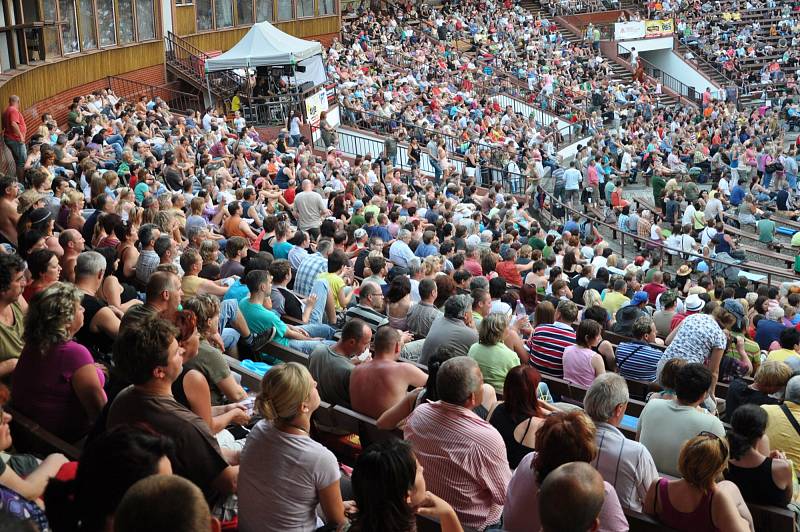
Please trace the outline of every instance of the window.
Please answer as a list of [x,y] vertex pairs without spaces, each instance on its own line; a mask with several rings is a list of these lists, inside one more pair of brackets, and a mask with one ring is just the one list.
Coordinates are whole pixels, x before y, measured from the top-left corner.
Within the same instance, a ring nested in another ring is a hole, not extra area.
[[336,0],[318,0],[319,15],[336,15]]
[[213,21],[211,0],[196,0],[197,25],[197,29],[201,31],[213,29]]
[[215,16],[216,28],[233,27],[233,0],[215,0]]
[[84,50],[97,48],[97,44],[95,20],[95,13],[92,0],[79,0],[79,25],[81,37],[81,45]]
[[77,22],[75,10],[75,5],[73,0],[59,0],[59,10],[60,20],[64,22],[61,27],[63,50],[64,53],[71,53],[80,51],[80,44],[78,40]]
[[114,0],[96,0],[97,14],[100,46],[110,46],[116,44],[116,29],[114,7]]
[[44,27],[45,51],[45,58],[47,59],[57,57],[61,55],[58,27],[53,26]]
[[297,17],[299,18],[310,17],[314,16],[313,8],[314,10],[314,0],[297,0]]
[[51,21],[55,21],[57,18],[57,13],[56,0],[43,0],[42,4],[43,8],[43,20]]
[[253,0],[237,0],[237,24],[242,25],[253,24]]
[[266,21],[273,22],[273,0],[256,0],[256,22],[261,22]]
[[175,5],[180,6],[186,6],[191,5],[193,4],[193,0],[175,0]]
[[284,21],[291,20],[293,17],[292,0],[277,0],[278,8],[278,21]]
[[153,0],[136,0],[136,14],[138,34],[138,41],[153,40],[156,36]]
[[117,6],[119,11],[117,14],[118,20],[119,44],[127,44],[135,41],[135,26],[133,12],[133,0],[117,0]]

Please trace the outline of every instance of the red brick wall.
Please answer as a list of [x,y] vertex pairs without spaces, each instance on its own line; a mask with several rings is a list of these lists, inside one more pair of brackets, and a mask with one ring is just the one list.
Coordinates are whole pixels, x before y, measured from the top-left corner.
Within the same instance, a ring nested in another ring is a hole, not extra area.
[[[35,133],[41,123],[41,115],[46,112],[50,113],[59,124],[63,126],[66,122],[69,107],[74,97],[88,94],[96,90],[107,88],[108,84],[107,78],[102,78],[91,83],[80,85],[54,96],[38,102],[24,110],[25,118],[29,136]],[[163,64],[159,64],[143,69],[123,74],[118,76],[142,83],[158,86],[166,83],[165,68]]]

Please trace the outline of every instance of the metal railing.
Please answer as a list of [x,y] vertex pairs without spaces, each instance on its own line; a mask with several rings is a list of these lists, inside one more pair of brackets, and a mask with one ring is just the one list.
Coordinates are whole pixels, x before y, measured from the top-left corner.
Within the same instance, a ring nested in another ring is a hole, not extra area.
[[[696,105],[700,104],[702,100],[701,96],[695,88],[685,84],[676,78],[639,56],[636,62],[643,67],[644,72],[647,76],[656,80],[664,87],[668,88],[680,98]],[[618,57],[626,66],[632,70],[636,69],[630,61],[631,50],[619,43],[617,45],[617,53]],[[627,59],[622,56],[627,56]]]
[[170,31],[165,37],[165,52],[167,65],[172,67],[195,83],[223,100],[231,97],[246,86],[247,79],[231,71],[222,71],[205,74],[205,61],[212,57],[189,42]]
[[117,96],[134,102],[143,96],[147,96],[151,99],[158,97],[165,101],[172,111],[186,112],[190,110],[202,110],[202,103],[200,97],[194,94],[180,91],[171,88],[160,86],[155,86],[115,76],[109,76],[106,78],[108,88],[112,90]]

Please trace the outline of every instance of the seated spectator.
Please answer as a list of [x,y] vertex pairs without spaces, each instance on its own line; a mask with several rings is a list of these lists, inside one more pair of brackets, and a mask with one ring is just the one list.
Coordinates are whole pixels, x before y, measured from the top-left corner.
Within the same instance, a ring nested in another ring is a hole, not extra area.
[[613,373],[606,373],[597,377],[588,390],[584,398],[584,410],[596,426],[597,457],[593,463],[605,480],[613,485],[623,508],[641,512],[648,488],[658,477],[656,466],[647,448],[640,443],[628,440],[620,431],[619,427],[625,414],[629,399],[627,384],[621,376]]
[[26,314],[24,333],[25,346],[13,375],[12,385],[14,407],[48,431],[69,442],[77,441],[86,434],[106,404],[106,395],[103,389],[105,377],[101,369],[97,367],[89,351],[73,339],[75,334],[83,324],[83,308],[80,304],[82,293],[72,285],[58,282],[35,296]]
[[271,278],[269,272],[261,270],[255,270],[248,273],[246,281],[250,294],[248,298],[239,302],[239,309],[244,317],[248,327],[256,337],[267,335],[277,344],[290,347],[304,353],[309,353],[315,349],[320,342],[327,343],[333,343],[328,339],[333,337],[333,328],[325,324],[315,323],[298,326],[289,325],[282,321],[277,314],[263,305],[268,304],[271,292]]
[[462,526],[483,529],[499,523],[506,498],[506,489],[510,476],[504,442],[495,429],[471,410],[482,402],[483,380],[477,362],[467,357],[459,356],[442,363],[437,375],[438,402],[420,405],[410,416],[404,428],[404,436],[412,445],[425,472],[426,483],[432,491],[438,493],[454,507]]
[[373,418],[377,418],[403,398],[409,387],[417,388],[423,386],[427,379],[427,374],[416,366],[412,364],[400,362],[402,343],[401,335],[398,331],[387,325],[379,328],[374,338],[372,359],[355,366],[351,371],[349,387],[352,409]]
[[203,268],[203,262],[199,252],[191,248],[186,248],[180,258],[180,264],[184,274],[181,280],[183,299],[184,302],[193,297],[208,294],[222,298],[228,290],[228,286],[219,281],[215,281],[198,276]]
[[[436,379],[440,366],[446,361],[456,356],[445,347],[441,347],[429,360],[428,375],[425,386],[408,392],[403,399],[384,412],[376,421],[377,426],[383,430],[396,429],[413,411],[419,405],[439,400],[436,384]],[[487,419],[489,411],[497,401],[497,396],[492,386],[483,383],[482,403],[477,405],[472,410],[482,419]]]
[[455,512],[449,504],[427,490],[422,467],[416,458],[410,445],[403,440],[391,439],[370,446],[360,454],[353,470],[352,481],[355,503],[358,512],[352,517],[350,530],[354,532],[373,530],[395,530],[399,532],[411,532],[416,530],[416,520],[415,513],[438,521],[442,532],[459,532],[463,530]]
[[629,304],[622,307],[618,310],[615,316],[615,322],[612,330],[616,333],[625,336],[632,337],[632,331],[633,323],[640,317],[649,315],[645,309],[648,302],[648,296],[647,292],[641,291],[636,291],[633,295]]
[[672,400],[652,400],[647,403],[639,418],[637,430],[637,438],[650,451],[659,472],[675,476],[679,476],[678,455],[683,444],[691,438],[705,430],[720,438],[724,438],[724,429],[721,421],[713,415],[698,408],[706,398],[711,382],[711,372],[701,364],[693,363],[685,365],[678,373],[675,392],[677,396]]
[[[661,310],[656,311],[653,315],[653,320],[656,326],[657,336],[666,338],[671,331],[671,324],[672,320],[676,314],[678,299],[677,293],[673,290],[661,294],[660,299]],[[652,340],[647,341],[652,342]]]
[[605,484],[601,475],[586,462],[571,462],[559,466],[549,474],[543,483],[539,495],[540,519],[542,532],[556,532],[564,529],[564,524],[568,522],[573,530],[601,530],[601,514],[605,501]]
[[[118,338],[113,360],[123,375],[133,384],[121,392],[113,402],[108,413],[107,426],[112,429],[120,425],[131,425],[144,424],[174,441],[176,446],[173,465],[174,472],[194,482],[212,503],[221,502],[229,495],[235,493],[239,469],[238,465],[229,465],[207,424],[195,414],[177,402],[172,395],[172,385],[181,373],[182,362],[174,326],[161,318],[152,318],[144,321],[139,329],[126,328]],[[238,463],[238,456],[230,455],[231,460]]]
[[776,349],[769,352],[767,360],[772,361],[784,362],[788,357],[797,357],[800,353],[800,331],[793,327],[788,327],[781,331],[779,337],[780,349]]
[[616,350],[616,371],[626,379],[649,383],[656,381],[656,370],[663,353],[663,351],[652,346],[658,336],[654,320],[647,316],[641,316],[634,323],[632,329],[633,341],[620,342]]
[[602,300],[602,305],[608,312],[610,316],[615,316],[618,310],[630,303],[630,299],[624,294],[627,287],[625,280],[621,278],[617,278],[613,284],[613,289],[606,292]]
[[[540,427],[536,437],[536,451],[525,456],[514,473],[508,486],[506,506],[503,513],[503,530],[510,532],[524,532],[541,529],[541,513],[548,511],[543,509],[538,494],[541,486],[553,471],[563,464],[571,462],[583,462],[592,463],[596,457],[595,430],[591,421],[581,410],[568,413],[560,412],[548,416]],[[604,501],[599,514],[600,530],[627,530],[627,522],[613,486],[604,481]]]
[[172,386],[173,395],[178,402],[195,413],[207,423],[213,434],[218,434],[231,424],[244,425],[250,420],[246,409],[241,403],[233,403],[217,406],[212,405],[210,386],[203,373],[186,365],[198,355],[200,342],[200,336],[196,326],[197,320],[195,314],[189,310],[181,310],[170,320],[175,326],[178,332],[176,338],[181,349],[184,366],[181,373]]
[[24,346],[24,318],[28,305],[22,295],[27,283],[25,262],[16,254],[10,254],[0,253],[0,378],[7,376],[14,371]]
[[739,407],[746,404],[763,405],[776,405],[781,402],[775,397],[779,392],[783,391],[792,375],[792,369],[785,363],[772,360],[766,360],[761,364],[754,377],[754,382],[750,383],[742,379],[735,379],[729,384],[726,402],[724,421],[730,422],[731,417]]
[[765,319],[760,319],[756,325],[755,341],[759,344],[760,349],[770,351],[772,342],[779,342],[781,332],[787,328],[783,325],[784,311],[780,306],[770,306],[767,311]]
[[422,364],[427,364],[428,360],[441,346],[445,346],[457,356],[465,356],[473,344],[478,341],[478,334],[473,327],[472,310],[472,297],[465,295],[453,295],[445,302],[443,315],[434,321],[425,339],[419,361]]
[[243,400],[247,395],[243,388],[238,384],[225,360],[218,341],[212,339],[217,334],[220,311],[220,304],[214,296],[203,295],[192,298],[185,302],[184,308],[191,311],[195,314],[197,322],[197,328],[200,335],[200,342],[197,355],[185,363],[186,368],[197,370],[204,375],[211,391],[211,404],[217,406],[230,402],[237,402]]
[[559,378],[563,378],[563,354],[565,349],[570,346],[575,345],[576,339],[575,330],[571,327],[578,315],[578,308],[576,304],[570,301],[561,300],[558,304],[553,323],[543,323],[535,326],[532,334],[528,340],[527,345],[531,352],[530,363],[542,374]]
[[130,487],[120,502],[114,521],[114,532],[133,532],[144,529],[154,532],[220,532],[221,528],[219,520],[212,516],[208,504],[197,486],[188,480],[178,476],[160,474],[143,478]]
[[[288,286],[292,279],[292,270],[288,260],[277,260],[270,263],[269,270],[272,280],[272,290],[270,296],[273,311],[280,316],[288,316],[303,323],[309,323],[317,300],[317,294],[311,293],[305,300],[301,300]],[[245,271],[245,277],[251,271],[248,267]]]
[[602,340],[602,326],[593,319],[585,319],[580,322],[576,334],[576,344],[565,348],[563,355],[563,363],[564,379],[571,383],[586,387],[590,386],[594,379],[605,372],[603,357],[593,350]]
[[520,360],[516,353],[504,344],[504,337],[509,324],[509,318],[504,314],[493,312],[484,318],[479,325],[479,335],[478,342],[469,347],[468,356],[476,360],[484,377],[484,381],[494,387],[497,392],[501,391],[508,372],[520,364]]
[[354,290],[358,287],[358,282],[352,279],[352,270],[349,266],[349,260],[347,256],[343,251],[336,249],[328,256],[328,263],[327,272],[320,274],[318,278],[328,283],[329,289],[333,295],[335,304],[336,311],[341,312],[348,307],[354,294]]
[[434,321],[444,314],[434,304],[438,296],[437,286],[434,280],[425,278],[419,282],[419,288],[420,302],[412,306],[408,312],[406,319],[406,324],[407,330],[417,337],[426,337]]
[[657,382],[662,390],[649,394],[648,401],[656,399],[661,399],[670,400],[675,398],[676,394],[675,392],[678,375],[680,371],[688,362],[683,359],[678,358],[667,361],[664,368],[658,378]]
[[794,466],[796,474],[800,473],[800,432],[798,423],[800,419],[800,375],[795,375],[788,381],[784,395],[784,403],[780,405],[761,405],[768,415],[768,420],[766,433],[770,443],[771,451],[780,450],[790,459]]
[[239,530],[243,532],[260,531],[313,530],[322,525],[314,510],[320,505],[327,523],[338,526],[345,523],[345,504],[341,499],[339,463],[333,453],[310,437],[311,417],[321,403],[315,380],[301,364],[291,362],[273,367],[263,377],[255,408],[264,418],[253,427],[241,456],[239,484]]
[[74,478],[67,480],[51,480],[47,487],[44,497],[48,519],[53,530],[74,530],[105,531],[113,520],[115,511],[128,488],[138,480],[156,474],[172,474],[172,465],[169,458],[174,452],[173,442],[167,437],[139,427],[123,425],[106,432],[88,443],[83,449]]
[[730,457],[728,468],[725,472],[725,478],[738,486],[744,500],[748,503],[777,506],[785,506],[792,500],[794,475],[792,465],[781,451],[777,450],[765,455],[770,446],[766,437],[767,413],[757,405],[747,404],[738,408],[731,418],[731,427],[727,435],[730,451]]
[[82,327],[75,333],[76,340],[88,349],[96,359],[102,360],[111,354],[114,340],[118,334],[120,321],[113,309],[104,301],[96,295],[103,281],[107,265],[105,258],[100,253],[93,251],[87,251],[78,256],[75,268],[75,284],[83,293],[81,302],[84,312],[84,321]]
[[33,296],[59,280],[62,271],[59,263],[58,256],[52,251],[48,249],[40,249],[31,253],[26,261],[31,275],[31,281],[28,283],[23,292],[23,296],[28,303]]
[[665,525],[675,530],[712,532],[718,530],[746,532],[753,529],[752,518],[736,485],[728,480],[716,481],[728,465],[728,446],[725,439],[710,433],[702,432],[680,445],[677,467],[679,480],[660,479],[649,487],[644,507],[645,513],[655,516]]
[[227,260],[221,265],[220,272],[220,277],[225,278],[233,276],[242,276],[245,268],[242,264],[242,259],[247,256],[248,248],[248,241],[242,237],[233,237],[227,240],[224,253]]
[[385,308],[385,301],[384,296],[379,285],[372,282],[365,281],[360,287],[357,304],[349,307],[345,314],[345,319],[348,320],[356,318],[361,320],[368,324],[374,333],[382,325],[388,323],[388,318],[383,312]]
[[356,318],[348,321],[342,329],[339,341],[332,345],[318,345],[310,354],[309,371],[317,382],[320,396],[322,400],[335,405],[350,406],[350,378],[354,363],[353,359],[367,352],[372,339],[372,331],[366,323]]
[[138,239],[141,249],[141,251],[135,267],[135,273],[136,279],[142,286],[146,284],[150,276],[155,271],[161,260],[159,256],[154,249],[156,240],[160,237],[161,233],[155,224],[149,223],[141,226],[138,232]]
[[496,403],[486,420],[499,431],[505,443],[509,465],[513,470],[518,466],[523,457],[534,450],[536,433],[547,415],[557,410],[546,402],[538,397],[540,393],[540,375],[536,369],[527,365],[518,365],[507,372],[503,389],[503,401]]

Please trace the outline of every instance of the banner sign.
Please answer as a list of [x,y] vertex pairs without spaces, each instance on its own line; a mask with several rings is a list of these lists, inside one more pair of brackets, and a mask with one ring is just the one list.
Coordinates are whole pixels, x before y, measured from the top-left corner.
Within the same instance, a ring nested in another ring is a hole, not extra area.
[[639,39],[644,38],[646,33],[645,22],[641,21],[632,21],[630,22],[622,22],[614,24],[614,32],[615,40],[620,40]]
[[309,96],[305,99],[306,119],[309,124],[314,126],[318,126],[321,112],[328,111],[329,107],[328,103],[327,90],[322,86],[319,91]]
[[645,21],[645,36],[646,38],[670,36],[674,33],[674,26],[673,19],[660,19],[658,20],[649,20]]

